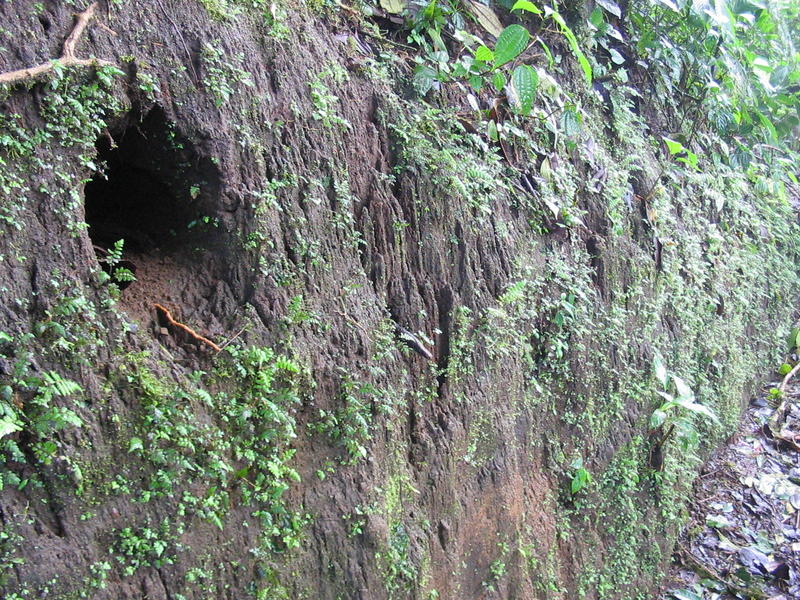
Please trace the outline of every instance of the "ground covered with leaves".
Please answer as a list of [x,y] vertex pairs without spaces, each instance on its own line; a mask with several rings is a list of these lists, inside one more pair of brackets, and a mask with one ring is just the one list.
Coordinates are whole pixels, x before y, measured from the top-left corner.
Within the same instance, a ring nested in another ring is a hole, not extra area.
[[753,398],[736,435],[706,465],[696,484],[694,499],[690,508],[690,519],[676,547],[674,569],[661,600],[719,600],[737,598],[784,600],[800,597],[800,445],[800,383],[789,384],[782,399],[777,392],[777,383],[767,385]]

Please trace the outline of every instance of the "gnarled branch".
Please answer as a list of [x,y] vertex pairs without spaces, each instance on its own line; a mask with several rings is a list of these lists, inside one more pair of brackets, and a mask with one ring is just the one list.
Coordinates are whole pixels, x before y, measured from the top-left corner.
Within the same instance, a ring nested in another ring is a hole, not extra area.
[[62,67],[79,66],[109,66],[115,63],[97,58],[80,59],[75,56],[75,47],[93,15],[98,5],[95,1],[86,9],[77,15],[77,21],[74,28],[63,44],[62,55],[57,59],[32,67],[0,74],[0,83],[13,84],[30,79],[54,70],[57,65]]

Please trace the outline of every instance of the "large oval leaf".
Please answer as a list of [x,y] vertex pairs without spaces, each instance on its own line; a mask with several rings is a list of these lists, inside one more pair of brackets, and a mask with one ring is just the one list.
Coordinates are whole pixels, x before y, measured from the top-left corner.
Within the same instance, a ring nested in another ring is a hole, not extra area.
[[519,104],[518,109],[521,114],[526,116],[530,113],[538,84],[538,76],[535,70],[528,65],[520,65],[512,72],[512,84],[516,93],[517,99]]
[[517,57],[527,46],[529,42],[530,36],[529,32],[523,26],[516,24],[512,24],[505,28],[498,37],[495,49],[495,57],[494,61],[496,68],[511,61]]
[[436,83],[436,77],[437,73],[431,67],[424,65],[417,65],[414,72],[412,80],[412,84],[416,91],[421,96],[425,96]]
[[601,7],[611,14],[618,18],[621,18],[621,10],[618,4],[612,0],[595,0]]

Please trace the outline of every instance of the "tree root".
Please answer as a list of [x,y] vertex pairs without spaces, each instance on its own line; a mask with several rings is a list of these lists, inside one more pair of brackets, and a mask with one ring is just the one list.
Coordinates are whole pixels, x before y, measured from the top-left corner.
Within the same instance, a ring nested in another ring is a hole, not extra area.
[[222,350],[219,346],[207,338],[197,333],[186,325],[175,320],[168,309],[157,303],[152,306],[162,313],[168,324],[184,332],[192,338],[208,346],[218,353]]
[[54,70],[57,66],[61,67],[80,66],[113,66],[112,62],[96,58],[80,59],[75,56],[75,47],[93,15],[99,3],[95,2],[77,16],[77,21],[72,31],[66,39],[63,45],[62,54],[58,59],[32,67],[8,72],[0,74],[0,84],[15,84],[22,81],[35,78],[43,74]]

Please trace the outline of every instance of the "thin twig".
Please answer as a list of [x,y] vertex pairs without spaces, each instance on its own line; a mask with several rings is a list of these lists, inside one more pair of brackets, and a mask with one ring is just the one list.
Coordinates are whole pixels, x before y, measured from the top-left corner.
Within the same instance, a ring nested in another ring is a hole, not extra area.
[[351,324],[361,329],[369,339],[370,333],[362,325],[349,316],[343,312],[339,311],[335,311],[335,315],[336,314],[342,317]]
[[0,74],[0,83],[13,84],[30,79],[54,70],[57,65],[61,67],[80,66],[111,66],[115,63],[97,58],[79,59],[75,57],[75,47],[98,6],[97,1],[77,15],[77,21],[72,31],[66,39],[63,45],[62,54],[59,58],[33,67],[17,70]]
[[187,55],[189,67],[194,77],[195,84],[200,82],[197,72],[194,70],[193,58],[183,35],[180,29],[170,15],[170,14],[163,5],[160,0],[156,0],[156,3],[164,14],[171,24]]
[[222,344],[220,346],[220,350],[225,348],[225,347],[231,343],[236,339],[244,332],[248,325],[244,325],[233,337],[230,338]]
[[67,59],[71,59],[75,57],[75,49],[76,45],[87,26],[89,21],[92,17],[97,7],[96,1],[84,11],[78,15],[76,25],[64,42],[62,56]]

